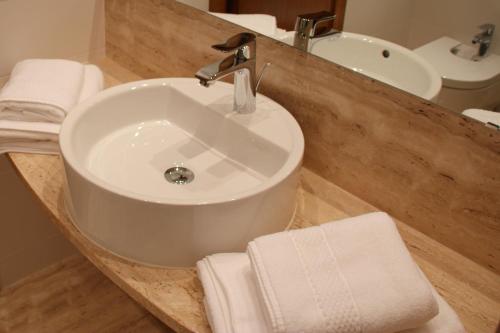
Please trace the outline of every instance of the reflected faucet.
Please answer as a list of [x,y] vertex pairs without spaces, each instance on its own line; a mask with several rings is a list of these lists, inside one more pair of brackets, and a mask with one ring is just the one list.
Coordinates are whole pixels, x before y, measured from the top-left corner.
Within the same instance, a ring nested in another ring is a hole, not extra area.
[[326,11],[316,12],[317,13],[303,14],[297,16],[295,24],[294,46],[302,50],[307,51],[309,46],[309,40],[317,38],[324,37],[335,34],[342,32],[334,29],[321,33],[317,33],[317,28],[318,24],[323,23],[329,21],[335,21],[336,16]]
[[216,50],[224,52],[235,52],[233,54],[220,61],[213,63],[202,68],[194,76],[199,79],[201,85],[208,87],[216,81],[230,74],[234,73],[234,111],[241,113],[249,113],[255,111],[256,105],[256,94],[258,83],[256,77],[256,35],[244,32],[231,37],[224,43],[211,46]]
[[487,53],[490,47],[492,41],[492,37],[495,29],[495,25],[493,24],[484,24],[478,27],[482,31],[474,37],[472,41],[473,44],[479,44],[478,54],[476,54],[480,57],[484,57]]

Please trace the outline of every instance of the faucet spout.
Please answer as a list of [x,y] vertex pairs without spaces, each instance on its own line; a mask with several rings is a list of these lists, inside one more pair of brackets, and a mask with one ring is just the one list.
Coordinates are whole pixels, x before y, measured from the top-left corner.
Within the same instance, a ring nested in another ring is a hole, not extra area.
[[253,87],[256,79],[255,70],[255,59],[249,59],[239,63],[236,60],[234,55],[231,55],[222,60],[215,62],[204,67],[199,70],[194,76],[199,79],[201,85],[208,87],[216,81],[236,72],[245,69],[249,70],[251,85]]
[[233,36],[223,44],[212,45],[214,49],[224,52],[233,52],[233,54],[221,60],[208,65],[200,69],[194,76],[199,79],[201,85],[208,87],[216,81],[221,79],[231,74],[235,74],[234,85],[235,89],[234,104],[234,110],[241,113],[247,113],[255,111],[255,103],[257,82],[256,77],[256,48],[255,35],[250,33],[244,33]]
[[472,41],[473,44],[479,44],[478,52],[477,57],[485,57],[491,45],[492,40],[494,31],[495,31],[495,25],[491,24],[484,24],[479,27],[481,30],[480,34],[475,35]]

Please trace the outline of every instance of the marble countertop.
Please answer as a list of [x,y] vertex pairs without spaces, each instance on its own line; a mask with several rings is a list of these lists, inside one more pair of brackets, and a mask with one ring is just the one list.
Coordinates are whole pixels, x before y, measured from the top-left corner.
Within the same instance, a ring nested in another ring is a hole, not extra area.
[[[203,291],[194,269],[175,269],[151,267],[124,260],[97,246],[81,234],[69,220],[65,211],[62,194],[63,176],[63,166],[59,156],[34,155],[17,153],[8,155],[21,176],[49,213],[53,221],[60,229],[92,263],[128,294],[171,328],[179,332],[211,332],[202,305]],[[459,314],[468,332],[479,333],[495,332],[500,319],[500,277],[491,271],[439,243],[431,238],[400,221],[396,221],[400,232],[414,258],[439,292]],[[378,210],[372,206],[303,167],[300,187],[297,197],[298,210],[293,225],[295,229]],[[142,78],[127,71],[109,60],[104,59],[97,64],[106,72],[106,85],[110,86]]]

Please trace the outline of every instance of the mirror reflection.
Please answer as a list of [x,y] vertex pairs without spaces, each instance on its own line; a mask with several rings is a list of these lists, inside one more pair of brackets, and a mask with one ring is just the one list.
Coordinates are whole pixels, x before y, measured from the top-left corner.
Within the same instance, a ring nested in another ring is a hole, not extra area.
[[500,4],[497,0],[329,0],[312,0],[308,1],[292,0],[177,0],[224,19],[308,52],[441,105],[454,112],[461,113],[480,121],[493,128],[500,129],[500,29]]

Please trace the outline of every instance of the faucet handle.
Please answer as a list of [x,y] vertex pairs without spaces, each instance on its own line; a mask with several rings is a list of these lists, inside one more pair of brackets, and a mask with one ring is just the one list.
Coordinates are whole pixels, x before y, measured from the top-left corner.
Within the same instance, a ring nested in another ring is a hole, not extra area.
[[311,21],[314,23],[318,23],[322,21],[333,20],[335,19],[335,15],[327,11],[322,11],[318,12],[305,14],[299,14],[298,17],[300,19]]
[[492,36],[494,32],[495,28],[495,26],[494,24],[486,23],[487,24],[483,24],[478,27],[482,32],[484,34],[488,36]]
[[212,48],[219,51],[226,52],[230,52],[238,50],[255,42],[256,36],[252,33],[245,32],[233,36],[228,39],[225,43],[212,45]]
[[313,37],[316,33],[315,31],[318,24],[328,21],[333,21],[336,19],[336,15],[331,13],[327,11],[322,11],[318,12],[305,14],[301,14],[297,16],[295,24],[295,30],[305,34],[309,33],[311,35],[309,37]]

